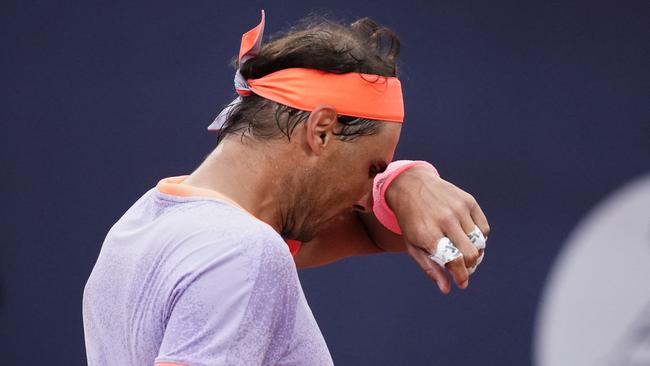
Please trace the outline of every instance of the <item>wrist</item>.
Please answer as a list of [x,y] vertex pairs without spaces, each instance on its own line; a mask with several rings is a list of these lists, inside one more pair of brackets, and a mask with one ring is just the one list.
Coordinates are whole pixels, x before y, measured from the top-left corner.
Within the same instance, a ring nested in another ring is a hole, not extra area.
[[437,171],[433,166],[423,161],[422,163],[415,165],[400,173],[385,190],[385,201],[389,208],[395,213],[399,211],[399,197],[404,196],[407,192],[411,192],[418,189],[424,180],[435,179],[440,177]]
[[[373,187],[373,196],[374,202],[373,207],[373,211],[376,217],[383,226],[394,233],[401,234],[401,229],[399,226],[397,218],[392,208],[388,205],[386,194],[389,189],[395,180],[404,173],[413,168],[422,166],[427,169],[427,174],[433,173],[438,176],[436,169],[430,163],[423,161],[417,161],[403,160],[390,163],[386,170],[375,177]],[[391,192],[393,207],[396,207],[399,201],[400,191],[406,192],[414,187],[402,187],[409,185],[401,183]],[[415,171],[420,176],[419,169]],[[402,179],[403,183],[409,179]]]

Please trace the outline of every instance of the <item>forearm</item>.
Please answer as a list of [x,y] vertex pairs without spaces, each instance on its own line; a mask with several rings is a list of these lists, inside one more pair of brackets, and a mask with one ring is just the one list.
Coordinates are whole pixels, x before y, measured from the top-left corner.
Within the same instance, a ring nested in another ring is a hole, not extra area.
[[347,257],[373,254],[385,252],[395,252],[404,251],[404,245],[401,237],[385,229],[372,214],[366,214],[355,212],[351,212],[342,216],[328,228],[320,232],[318,236],[312,240],[303,244],[294,258],[298,268],[307,268],[325,265]]
[[384,227],[372,213],[359,213],[359,218],[366,232],[368,239],[372,242],[373,246],[378,247],[383,252],[401,252],[405,251],[405,244],[402,236],[394,233]]

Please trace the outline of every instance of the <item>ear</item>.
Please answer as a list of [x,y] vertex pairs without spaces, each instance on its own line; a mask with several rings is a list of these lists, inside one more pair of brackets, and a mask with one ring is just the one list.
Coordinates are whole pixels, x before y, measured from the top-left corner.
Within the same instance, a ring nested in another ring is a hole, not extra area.
[[311,112],[306,122],[306,136],[307,144],[314,154],[319,155],[330,145],[334,138],[334,130],[337,124],[337,114],[335,108],[329,105],[320,105]]

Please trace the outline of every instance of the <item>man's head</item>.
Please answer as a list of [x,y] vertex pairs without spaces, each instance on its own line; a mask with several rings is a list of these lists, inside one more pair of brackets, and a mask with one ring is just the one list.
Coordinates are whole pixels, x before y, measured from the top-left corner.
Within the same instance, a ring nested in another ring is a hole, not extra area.
[[[244,79],[257,79],[280,70],[292,68],[303,68],[320,70],[338,74],[354,72],[392,77],[396,77],[397,69],[396,60],[400,47],[399,39],[390,29],[378,26],[374,21],[367,18],[361,19],[348,26],[320,18],[308,18],[296,27],[283,34],[277,36],[270,42],[264,45],[257,56],[238,66]],[[307,118],[308,112],[285,106],[253,94],[242,99],[241,103],[231,110],[225,124],[219,134],[220,139],[237,134],[247,134],[253,137],[264,139],[281,137],[290,138],[293,129]],[[342,139],[353,139],[360,136],[376,133],[382,127],[381,123],[364,119],[339,115],[338,120],[341,128],[340,135]]]
[[[325,223],[347,210],[353,209],[368,210],[369,203],[361,201],[370,192],[374,175],[382,171],[391,160],[399,137],[401,124],[347,116],[338,114],[335,106],[323,104],[310,111],[297,110],[254,94],[245,97],[230,111],[219,136],[220,144],[247,140],[254,149],[256,145],[265,150],[265,154],[275,160],[277,168],[282,170],[279,178],[286,187],[283,227],[282,232],[286,237],[306,241],[312,238]],[[314,69],[338,74],[359,73],[396,77],[396,58],[399,51],[399,41],[393,32],[366,18],[347,26],[321,19],[306,21],[262,47],[258,55],[238,66],[244,79],[258,79],[277,71],[292,68]]]

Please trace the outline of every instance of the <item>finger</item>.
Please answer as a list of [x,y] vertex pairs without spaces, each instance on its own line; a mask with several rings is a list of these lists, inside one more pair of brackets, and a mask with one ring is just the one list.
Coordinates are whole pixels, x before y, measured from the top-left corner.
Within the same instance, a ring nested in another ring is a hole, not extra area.
[[481,263],[484,257],[484,255],[485,251],[482,249],[480,250],[479,251],[479,257],[475,265],[475,266],[472,267],[468,269],[469,274],[470,276],[475,272],[477,268]]
[[477,260],[476,266],[480,265],[482,262],[484,258],[485,254],[485,250],[484,249],[480,249],[482,250],[479,250],[479,256]]
[[479,251],[485,249],[486,245],[486,239],[478,227],[479,226],[475,226],[475,228],[472,232],[467,235],[470,240]]
[[451,274],[455,283],[458,288],[463,289],[467,288],[468,286],[469,273],[467,268],[466,268],[462,257],[449,262],[446,266],[448,270]]
[[471,216],[474,222],[479,228],[487,240],[490,231],[490,227],[486,217],[479,205],[475,204],[470,213]]
[[437,246],[438,241],[444,237],[444,235],[441,230],[437,227],[433,225],[425,229],[424,227],[419,230],[412,231],[403,233],[407,243],[408,244],[420,248],[424,251],[430,254],[434,254],[436,252]]
[[475,228],[477,226],[474,221],[471,215],[471,211],[461,215],[459,219],[462,230],[464,231],[466,235],[472,232]]
[[446,234],[449,238],[460,251],[463,255],[464,263],[466,268],[471,268],[475,265],[477,261],[479,256],[479,252],[475,245],[471,241],[468,237],[464,230],[459,226],[451,227]]
[[429,278],[435,282],[438,286],[440,291],[444,294],[448,294],[451,288],[449,278],[443,268],[429,259],[427,252],[420,248],[413,245],[407,244],[407,252],[412,259],[413,259]]

